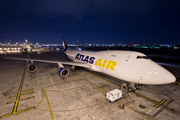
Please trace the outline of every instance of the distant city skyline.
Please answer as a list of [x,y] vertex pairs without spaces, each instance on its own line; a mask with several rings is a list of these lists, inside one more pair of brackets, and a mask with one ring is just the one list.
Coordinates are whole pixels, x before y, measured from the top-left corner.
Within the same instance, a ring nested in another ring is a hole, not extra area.
[[[155,45],[164,46],[169,46],[167,47],[175,45],[180,45],[180,44],[131,44],[117,43],[106,44],[102,43],[87,43],[83,44],[77,43],[74,44],[74,43],[71,44],[69,43],[66,44],[71,46],[74,45],[76,46],[77,45],[89,46],[93,45],[98,46],[107,46],[108,45],[113,46],[111,45],[118,46],[129,46],[127,45],[134,46],[141,46],[146,45],[157,46]],[[27,45],[46,45],[44,46],[53,45],[59,45],[63,46],[63,44],[61,43],[46,43],[48,44],[40,43],[34,43],[34,44],[30,42],[27,42]],[[9,42],[6,44],[0,43],[0,45],[22,45],[26,45],[26,41],[21,43],[20,42],[12,43],[10,44]]]
[[[89,42],[77,39],[75,40],[74,38],[74,41],[70,40],[66,40],[68,44],[87,44],[85,43],[90,44],[110,44],[117,43],[115,44],[120,43],[122,42],[120,41],[116,41],[118,42],[111,40],[113,41],[112,43],[110,39],[110,41],[105,41],[101,40],[103,41],[98,41],[98,40],[94,42]],[[164,42],[166,41],[159,43],[158,41],[156,42],[150,43],[152,42],[141,42],[139,43],[135,41],[133,42],[121,43],[123,44],[130,44],[128,45],[135,44],[147,44],[151,45],[162,44],[180,44],[180,41],[179,43],[180,39],[179,41],[173,42]],[[37,43],[42,44],[61,44],[62,42],[62,38],[61,36],[59,40],[50,40],[44,41],[46,40],[39,40],[35,41],[33,39],[32,42],[30,40],[29,42],[35,44]],[[25,43],[25,40],[26,39],[17,41],[13,40],[7,40],[7,39],[3,41],[1,42],[0,42],[1,44],[5,44],[6,42],[6,44],[11,43],[13,44],[18,43],[23,43],[21,44]]]

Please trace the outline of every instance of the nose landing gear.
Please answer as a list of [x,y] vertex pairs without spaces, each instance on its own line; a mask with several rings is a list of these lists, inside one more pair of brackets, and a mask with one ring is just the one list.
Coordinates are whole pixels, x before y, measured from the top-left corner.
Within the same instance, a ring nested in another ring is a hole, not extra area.
[[128,92],[132,92],[137,90],[137,89],[141,90],[140,87],[142,85],[138,84],[132,83],[131,82],[127,84],[123,84],[121,87],[121,90],[124,86],[127,91]]

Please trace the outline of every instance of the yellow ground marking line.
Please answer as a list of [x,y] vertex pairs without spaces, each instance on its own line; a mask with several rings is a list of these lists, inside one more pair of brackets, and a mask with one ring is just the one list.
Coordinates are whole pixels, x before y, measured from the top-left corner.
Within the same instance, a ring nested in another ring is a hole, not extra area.
[[44,91],[47,101],[48,105],[51,115],[51,120],[55,119],[54,118],[54,116],[50,105],[49,100],[45,89]]
[[26,65],[23,75],[20,85],[18,92],[18,94],[16,98],[16,101],[14,107],[13,112],[14,114],[17,110],[17,108],[19,100],[21,93],[21,92],[23,85],[24,80],[27,67],[27,65],[28,61],[27,60]]
[[[24,80],[27,67],[28,63],[28,62],[27,60],[26,64],[23,74],[19,88],[16,98],[16,100],[14,102],[15,104],[13,108],[12,113],[6,114],[1,116],[1,118],[4,117],[15,114],[26,111],[32,109],[36,108],[34,107],[32,107],[24,109],[23,110],[17,111],[18,104],[20,100],[19,101],[21,94]],[[24,95],[26,95],[25,93]]]
[[41,101],[36,105],[36,108],[39,106],[45,97],[43,97]]
[[34,93],[34,91],[30,91],[32,92],[29,92],[21,94],[21,95],[25,95]]
[[43,88],[41,88],[43,97],[41,101],[36,105],[36,108],[39,106],[45,97]]
[[[31,89],[20,91],[23,92],[33,90],[35,90],[33,89],[35,88]],[[13,94],[17,94],[19,92],[12,92],[14,93],[10,93]]]
[[[23,99],[18,100],[21,101],[29,99],[34,98],[34,96],[26,98]],[[16,102],[17,101],[13,101],[11,102],[6,103],[9,104]]]
[[106,93],[108,93],[106,91],[92,83],[92,85],[93,85],[97,88]]
[[157,104],[154,106],[157,108],[165,102],[168,100],[164,99],[162,100]]
[[26,109],[25,109],[17,111],[17,112],[6,114],[1,116],[2,118],[5,117],[15,114],[23,112],[29,110],[34,109],[36,107],[31,107]]
[[[141,116],[148,120],[150,120],[148,118],[137,111],[126,104],[119,100],[117,100],[121,103],[122,103],[129,108],[140,115]],[[106,91],[99,87],[93,84],[91,84],[98,88],[102,91],[106,93],[108,93]]]
[[[21,96],[34,93],[34,91],[32,91],[30,92],[24,93],[19,95],[20,96]],[[10,96],[9,98],[17,97],[18,95],[14,95],[16,96]]]
[[180,101],[180,99],[177,98],[164,93],[158,91],[151,88],[146,87],[147,86],[143,86],[145,87],[148,89],[149,89],[162,94],[169,97],[173,98]]

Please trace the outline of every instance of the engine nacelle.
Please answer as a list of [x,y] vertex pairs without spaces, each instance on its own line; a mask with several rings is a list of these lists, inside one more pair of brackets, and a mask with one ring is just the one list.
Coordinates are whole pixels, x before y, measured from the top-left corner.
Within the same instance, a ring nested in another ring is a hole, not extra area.
[[64,78],[69,76],[69,71],[63,67],[60,67],[58,70],[59,73],[61,77],[65,77]]
[[35,72],[37,70],[37,66],[33,63],[29,63],[28,66],[29,73],[30,72]]

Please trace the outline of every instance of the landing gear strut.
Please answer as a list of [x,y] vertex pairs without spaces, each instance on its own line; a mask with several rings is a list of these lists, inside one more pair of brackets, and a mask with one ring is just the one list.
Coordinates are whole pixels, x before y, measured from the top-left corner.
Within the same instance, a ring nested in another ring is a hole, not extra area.
[[128,91],[131,92],[136,90],[135,83],[129,83],[128,87]]
[[75,72],[76,70],[74,65],[72,65],[70,69],[71,71]]
[[121,90],[124,86],[128,92],[130,92],[134,91],[138,89],[140,90],[140,84],[131,83],[131,82],[127,84],[123,84],[121,87]]

